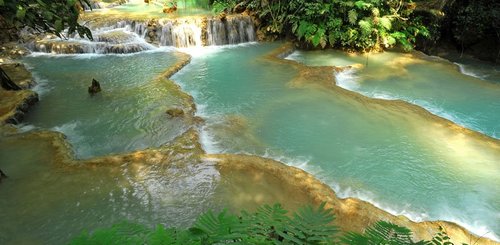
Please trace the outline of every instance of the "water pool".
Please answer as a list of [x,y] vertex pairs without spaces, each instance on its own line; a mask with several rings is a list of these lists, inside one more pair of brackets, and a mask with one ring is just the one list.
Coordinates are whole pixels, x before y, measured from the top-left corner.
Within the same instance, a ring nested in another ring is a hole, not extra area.
[[[30,66],[34,74],[39,80],[40,85],[36,88],[40,93],[41,102],[28,114],[25,123],[31,128],[54,130],[64,133],[72,145],[77,156],[84,158],[160,146],[184,132],[190,126],[182,119],[170,119],[166,113],[166,109],[182,105],[174,89],[170,89],[167,82],[157,77],[176,62],[177,58],[174,52],[143,52],[138,54],[120,55],[89,55],[61,56],[43,55],[24,58],[24,62]],[[86,91],[93,78],[100,81],[103,91],[91,97]]]
[[[408,103],[373,99],[333,85],[333,69],[305,67],[265,56],[282,44],[268,43],[189,49],[182,50],[193,54],[192,62],[172,78],[194,97],[200,115],[206,120],[201,132],[203,145],[209,153],[248,153],[273,158],[304,169],[332,187],[342,197],[352,196],[366,200],[394,214],[403,214],[415,220],[443,219],[457,222],[477,234],[495,238],[500,233],[499,218],[500,196],[496,188],[500,178],[500,147],[497,140],[466,130]],[[33,132],[0,138],[0,154],[3,168],[13,179],[1,184],[0,195],[8,197],[0,201],[0,232],[0,242],[11,244],[45,242],[49,244],[64,243],[85,228],[95,229],[126,219],[150,225],[160,224],[188,226],[200,212],[220,206],[220,198],[214,199],[220,176],[214,166],[196,157],[196,139],[187,137],[180,149],[148,150],[144,152],[133,152],[123,156],[105,155],[167,144],[178,144],[177,136],[190,132],[187,122],[166,117],[165,109],[171,106],[180,106],[184,98],[157,76],[179,59],[170,52],[157,51],[126,55],[27,56],[26,62],[40,80],[41,102],[28,117],[25,129],[36,128]],[[92,159],[65,164],[55,156],[51,137],[32,137],[31,134],[40,134],[39,129],[57,130],[66,134],[79,158]],[[101,81],[104,92],[92,98],[87,94],[86,89],[93,77]]]
[[[203,133],[204,144],[209,152],[249,153],[273,158],[303,168],[334,188],[340,196],[352,196],[367,200],[395,214],[404,214],[415,220],[440,219],[458,222],[478,234],[493,237],[500,233],[499,210],[500,196],[496,188],[500,178],[500,148],[497,141],[477,134],[467,132],[414,106],[399,102],[382,101],[361,96],[334,86],[323,86],[324,81],[315,81],[315,72],[323,72],[312,70],[309,75],[297,80],[298,70],[291,65],[262,57],[280,44],[260,44],[218,49],[194,58],[191,64],[173,77],[188,93],[192,94],[199,108],[199,114],[207,119],[208,124]],[[333,79],[325,83],[333,84]]]
[[[301,51],[293,53],[289,58],[311,66],[326,65],[343,66],[354,65],[358,67],[337,74],[337,84],[344,88],[358,92],[370,97],[386,99],[401,99],[420,106],[435,114],[448,119],[456,123],[499,139],[500,134],[500,78],[497,71],[494,67],[477,64],[470,60],[459,66],[447,61],[434,57],[429,57],[419,53],[405,54],[390,52],[366,55],[350,54],[339,51],[305,52]],[[470,75],[483,76],[484,80]],[[462,74],[460,70],[468,74]],[[474,71],[479,75],[475,75]]]

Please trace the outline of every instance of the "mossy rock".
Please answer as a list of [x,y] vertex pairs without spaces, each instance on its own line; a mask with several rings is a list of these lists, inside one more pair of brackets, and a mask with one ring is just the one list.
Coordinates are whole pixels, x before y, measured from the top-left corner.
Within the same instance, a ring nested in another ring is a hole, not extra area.
[[181,108],[171,108],[166,111],[166,113],[171,117],[183,117],[185,113]]

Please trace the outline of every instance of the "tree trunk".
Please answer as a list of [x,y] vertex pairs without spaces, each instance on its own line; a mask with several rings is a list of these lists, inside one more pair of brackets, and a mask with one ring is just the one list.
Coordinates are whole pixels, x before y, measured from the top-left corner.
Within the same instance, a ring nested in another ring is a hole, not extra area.
[[0,81],[1,87],[2,87],[7,90],[20,90],[23,88],[21,88],[16,84],[12,81],[2,68],[0,66]]

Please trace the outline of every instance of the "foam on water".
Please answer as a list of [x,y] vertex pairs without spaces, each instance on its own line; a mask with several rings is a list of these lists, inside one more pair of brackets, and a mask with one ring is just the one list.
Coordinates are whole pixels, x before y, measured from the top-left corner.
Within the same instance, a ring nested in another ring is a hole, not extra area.
[[[327,175],[324,169],[311,163],[311,157],[297,157],[295,158],[283,155],[280,155],[268,149],[261,157],[272,159],[303,170],[313,175],[331,187],[339,198],[355,198],[370,203],[376,207],[396,216],[402,215],[415,222],[420,222],[428,220],[444,220],[456,223],[477,235],[481,237],[485,237],[496,241],[500,240],[482,221],[467,221],[462,217],[454,216],[458,213],[446,209],[439,212],[440,216],[435,216],[431,217],[427,212],[409,203],[397,206],[383,201],[372,192],[360,189],[356,189],[348,186],[344,187]],[[254,154],[256,153],[241,152],[241,154]],[[494,219],[500,219],[500,212]]]
[[457,65],[461,73],[465,75],[473,77],[484,80],[485,76],[486,75],[481,75],[476,73],[473,69],[469,69],[466,65],[455,62],[452,62]]
[[190,47],[176,48],[180,51],[186,53],[190,55],[194,58],[206,57],[208,55],[214,55],[224,51],[225,50],[231,49],[256,45],[259,44],[256,42],[248,42],[244,43],[227,45],[215,46],[216,45],[210,46],[203,46],[205,47],[199,46]]
[[357,75],[357,69],[353,68],[346,68],[339,72],[334,72],[334,74],[336,81],[336,85],[343,88],[350,90],[354,90],[359,88],[360,86],[359,81],[358,83],[359,78]]

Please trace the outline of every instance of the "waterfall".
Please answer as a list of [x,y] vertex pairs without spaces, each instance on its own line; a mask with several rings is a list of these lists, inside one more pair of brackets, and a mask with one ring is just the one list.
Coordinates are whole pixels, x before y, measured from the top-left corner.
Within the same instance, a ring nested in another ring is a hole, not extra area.
[[215,45],[236,44],[240,43],[256,41],[256,37],[254,24],[252,20],[249,16],[232,16],[234,17],[229,17],[225,20],[215,19],[213,18],[208,20],[207,33],[207,45]]
[[178,19],[176,20],[165,20],[161,23],[159,23],[161,27],[161,31],[157,32],[158,34],[159,44],[162,46],[189,47],[196,46],[202,46],[202,36],[201,19]]
[[64,40],[55,37],[38,40],[27,45],[31,51],[59,54],[88,53],[131,53],[154,49],[155,46],[196,47],[214,45],[220,45],[235,44],[256,41],[256,37],[254,24],[252,20],[249,16],[229,16],[223,20],[213,17],[206,17],[151,20],[145,21],[124,20],[108,24],[103,27],[96,28],[92,28],[94,39],[93,41],[79,37],[75,34],[68,39]]

